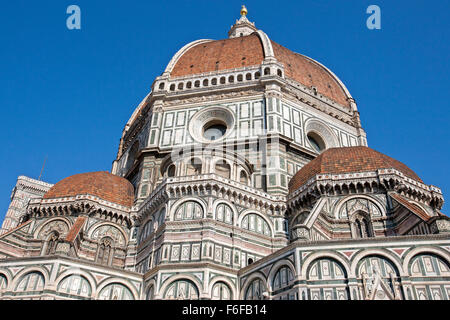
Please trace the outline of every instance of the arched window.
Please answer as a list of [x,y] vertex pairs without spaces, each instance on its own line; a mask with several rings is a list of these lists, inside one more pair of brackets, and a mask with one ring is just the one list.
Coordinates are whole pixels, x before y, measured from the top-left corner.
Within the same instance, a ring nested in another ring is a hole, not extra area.
[[216,162],[215,169],[216,174],[223,177],[227,179],[230,179],[231,173],[231,168],[229,164],[226,161],[222,160],[218,160],[220,161]]
[[200,81],[198,80],[194,82],[194,86],[197,88],[201,87],[200,86]]
[[234,83],[234,75],[233,77],[232,75],[228,77],[228,82],[230,83]]
[[245,293],[244,300],[263,300],[264,298],[263,294],[265,291],[265,286],[264,282],[260,279],[256,279],[251,282],[247,288]]
[[166,85],[162,82],[161,84],[160,82],[159,89],[162,90],[163,90],[165,86]]
[[154,296],[154,289],[153,285],[151,286],[150,287],[147,292],[147,300],[153,300]]
[[134,163],[136,159],[136,156],[138,152],[139,147],[139,143],[137,142],[135,142],[129,151],[127,161],[127,169],[129,169]]
[[191,158],[187,165],[187,175],[198,175],[202,173],[202,163],[200,159],[196,158]]
[[186,87],[188,89],[192,88],[192,82],[188,81],[190,82],[187,82]]
[[267,236],[271,236],[271,232],[268,223],[260,216],[256,214],[247,214],[243,219],[241,225],[242,228],[250,231],[262,234]]
[[248,183],[248,178],[246,173],[243,169],[240,173],[240,183],[243,184],[247,185]]
[[213,78],[211,81],[212,86],[213,85],[217,85],[217,78]]
[[171,164],[168,169],[167,172],[167,177],[175,177],[176,171],[176,166],[173,164]]
[[140,238],[140,242],[143,242],[152,232],[153,234],[153,221],[151,220],[149,220],[144,226],[141,230]]
[[252,80],[252,74],[251,73],[247,73],[246,76],[246,80]]
[[225,77],[221,77],[220,80],[220,84],[225,84],[226,82],[226,78]]
[[220,204],[216,206],[216,220],[224,222],[228,224],[233,224],[233,212],[231,208],[227,205],[223,203]]
[[82,276],[78,275],[71,275],[64,278],[58,285],[57,290],[59,293],[87,298],[91,296],[92,291],[91,290],[91,286],[86,278]]
[[243,80],[243,75],[241,74],[240,73],[237,77],[237,81],[240,82],[244,81]]
[[[436,278],[447,279],[450,277],[450,262],[432,253],[422,253],[412,258],[409,266],[410,278],[412,283],[421,283],[413,286],[417,299],[422,300],[445,300],[445,289],[437,284],[432,280]],[[447,290],[447,297],[450,292]]]
[[176,221],[188,220],[201,219],[203,218],[203,209],[200,204],[194,201],[188,201],[186,202],[185,202],[177,208],[174,219]]
[[212,289],[212,300],[231,300],[232,296],[231,295],[231,289],[225,283],[221,282],[216,282],[218,283],[215,283]]
[[113,254],[114,252],[113,247],[114,243],[112,239],[109,237],[105,237],[100,240],[100,241],[98,245],[98,249],[96,262],[105,265],[110,265],[112,262]]
[[166,210],[164,207],[160,212],[158,218],[158,227],[159,227],[163,224],[165,223]]
[[55,231],[51,233],[48,239],[47,244],[46,255],[51,255],[55,254],[58,241],[59,237],[59,233]]
[[279,69],[277,69],[277,75],[280,77],[282,77],[282,71]]
[[309,297],[313,300],[347,300],[349,296],[348,289],[348,281],[346,271],[340,263],[334,259],[330,258],[319,258],[311,263],[307,271],[307,282],[312,283],[309,287]]
[[310,145],[314,150],[320,153],[321,152],[326,148],[325,144],[323,140],[319,135],[314,132],[310,132],[307,134],[307,138]]
[[357,212],[352,216],[351,220],[352,221],[352,232],[354,237],[357,238],[363,238],[372,237],[374,236],[373,231],[370,220],[367,213],[363,212]]
[[164,295],[164,299],[171,300],[199,300],[199,293],[198,289],[195,284],[191,281],[187,280],[179,280],[172,283],[167,289]]
[[39,272],[30,272],[23,277],[17,286],[15,291],[17,292],[21,292],[34,293],[41,291],[44,289],[44,276]]
[[259,79],[261,75],[260,72],[256,72],[255,75],[255,79]]
[[264,69],[264,75],[270,75],[270,67],[269,69],[268,67]]
[[174,85],[176,84],[171,84],[170,89],[170,91],[175,91],[176,86]]
[[7,284],[8,284],[6,276],[2,274],[0,274],[0,290],[3,290],[7,288]]
[[131,293],[130,289],[123,285],[118,283],[108,284],[105,288],[104,287],[101,291],[98,298],[100,300],[134,300],[133,294]]
[[181,81],[178,85],[178,90],[183,90],[184,85]]
[[273,280],[272,287],[274,291],[278,290],[287,286],[292,282],[293,278],[293,274],[291,269],[287,266],[282,266],[284,267],[279,268],[275,275],[274,279]]
[[205,79],[203,82],[203,86],[206,87],[207,87],[209,83],[208,79]]

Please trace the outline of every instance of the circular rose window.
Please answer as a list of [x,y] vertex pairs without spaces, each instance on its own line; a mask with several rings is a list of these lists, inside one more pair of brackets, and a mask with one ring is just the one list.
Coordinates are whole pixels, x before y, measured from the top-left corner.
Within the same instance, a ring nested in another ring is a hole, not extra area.
[[198,141],[206,143],[214,141],[217,142],[229,135],[234,127],[234,122],[235,122],[233,114],[226,108],[217,106],[204,109],[195,114],[190,123],[189,130],[193,138]]

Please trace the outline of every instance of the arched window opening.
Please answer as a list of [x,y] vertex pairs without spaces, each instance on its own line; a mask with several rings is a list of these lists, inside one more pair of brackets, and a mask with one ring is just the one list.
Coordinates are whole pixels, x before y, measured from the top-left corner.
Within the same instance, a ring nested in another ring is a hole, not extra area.
[[249,285],[246,290],[244,297],[245,300],[263,300],[264,298],[265,286],[264,282],[260,279],[254,279]]
[[211,82],[212,85],[217,85],[217,78],[213,78]]
[[240,174],[240,183],[243,184],[247,185],[248,183],[248,178],[246,172],[242,170]]
[[252,80],[252,74],[251,73],[247,73],[246,76],[246,80]]
[[252,214],[248,214],[242,219],[241,226],[242,228],[256,233],[262,234],[266,236],[271,236],[271,232],[268,223],[261,216],[257,214],[251,213]]
[[78,275],[72,275],[63,279],[58,285],[57,291],[60,293],[69,295],[74,296],[89,298],[92,292],[90,284],[87,279],[82,276]]
[[254,260],[252,258],[248,258],[247,262],[247,266],[253,264]]
[[282,77],[282,71],[279,69],[277,69],[277,75],[280,77]]
[[167,177],[175,177],[176,171],[176,166],[173,164],[171,164],[168,169],[167,172]]
[[351,219],[353,227],[353,234],[355,238],[363,238],[372,237],[374,236],[373,231],[373,229],[370,222],[370,218],[369,217],[368,218],[366,213],[362,212],[356,212]]
[[203,82],[203,86],[206,87],[207,87],[209,83],[208,79],[205,79]]
[[192,87],[192,82],[188,81],[190,82],[187,82],[186,87],[187,89],[191,89]]
[[255,75],[255,79],[259,79],[261,75],[260,72],[256,72]]
[[314,132],[311,132],[307,134],[307,136],[310,146],[316,151],[320,153],[321,152],[325,149],[325,144],[323,140],[319,135]]
[[217,162],[215,166],[215,170],[216,174],[227,179],[230,179],[231,173],[231,168],[229,164],[225,161],[223,160],[221,160]]
[[15,291],[18,292],[25,292],[34,293],[43,290],[45,282],[44,277],[40,272],[30,272],[23,277],[17,286]]
[[165,85],[163,82],[159,84],[159,89],[162,90],[164,89]]
[[282,266],[276,273],[273,280],[273,285],[272,283],[273,290],[278,290],[285,287],[289,285],[293,279],[293,274],[291,269],[287,266]]
[[48,239],[46,254],[47,255],[51,255],[55,254],[58,241],[59,237],[59,233],[55,231],[51,233]]
[[228,81],[230,83],[234,83],[234,76],[229,76]]
[[101,239],[98,246],[98,250],[96,262],[105,265],[110,265],[112,261],[113,253],[113,247],[114,243],[112,239],[110,237],[106,237]]
[[184,84],[183,83],[179,83],[178,86],[178,90],[183,90],[184,86]]
[[189,220],[202,219],[203,217],[203,209],[200,204],[194,201],[187,201],[180,205],[177,209],[175,213],[174,220],[177,221]]
[[224,203],[220,203],[222,204],[217,205],[216,210],[216,220],[224,222],[228,224],[233,224],[233,212],[231,208],[226,204]]
[[127,169],[131,168],[131,166],[133,166],[135,162],[139,147],[139,143],[136,141],[132,146],[130,150],[129,151],[127,161]]
[[241,74],[240,73],[237,77],[237,81],[240,82],[244,81],[243,80],[243,75]]
[[194,86],[197,88],[201,87],[200,86],[200,82],[198,79],[196,82],[195,80]]
[[177,280],[170,285],[167,289],[164,295],[164,299],[169,300],[199,300],[199,292],[197,287],[192,281],[188,280]]
[[269,69],[268,67],[264,69],[264,75],[270,75],[270,67]]
[[172,84],[170,87],[170,91],[175,91],[176,86],[174,85],[176,84]]
[[231,289],[225,283],[221,282],[216,282],[218,283],[214,284],[212,291],[212,300],[231,300],[232,296],[231,295]]
[[134,300],[133,294],[131,293],[130,289],[123,285],[118,283],[108,284],[105,288],[104,287],[101,291],[99,295],[99,300]]
[[225,84],[226,82],[226,78],[225,77],[221,77],[220,80],[220,84]]
[[191,158],[187,165],[187,175],[198,175],[202,173],[202,163],[200,159],[198,158]]

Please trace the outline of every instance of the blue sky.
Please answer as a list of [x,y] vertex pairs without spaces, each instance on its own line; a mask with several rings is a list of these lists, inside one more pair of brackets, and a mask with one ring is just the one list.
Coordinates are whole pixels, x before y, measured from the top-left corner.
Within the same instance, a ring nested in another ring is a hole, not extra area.
[[[3,143],[0,153],[2,176],[0,180],[0,219],[4,216],[9,204],[9,196],[19,174],[38,178],[44,158],[49,155],[42,179],[52,183],[77,173],[110,169],[116,154],[122,130],[134,109],[149,91],[154,78],[162,73],[169,60],[184,44],[197,39],[223,39],[239,15],[241,4],[246,4],[249,11],[248,18],[278,43],[313,58],[326,65],[343,80],[358,104],[363,126],[368,136],[369,146],[407,164],[428,184],[439,186],[446,196],[450,193],[449,144],[449,65],[450,1],[419,1],[344,0],[286,1],[106,1],[90,0],[52,1],[48,0],[32,1],[15,0],[3,3],[0,12],[0,103]],[[66,8],[72,4],[79,5],[82,15],[81,30],[71,31],[66,28]],[[368,30],[366,8],[374,3],[381,8],[381,30]]]

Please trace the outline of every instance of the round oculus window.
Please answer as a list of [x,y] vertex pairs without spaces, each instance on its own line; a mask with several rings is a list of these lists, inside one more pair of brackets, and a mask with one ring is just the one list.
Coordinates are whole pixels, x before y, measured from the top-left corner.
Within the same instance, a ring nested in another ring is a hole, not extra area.
[[307,135],[308,140],[311,146],[319,153],[325,149],[324,143],[320,137],[312,133]]
[[207,124],[204,128],[203,137],[208,140],[212,141],[217,140],[224,136],[227,130],[227,128],[224,124],[218,123],[214,123],[216,124]]

